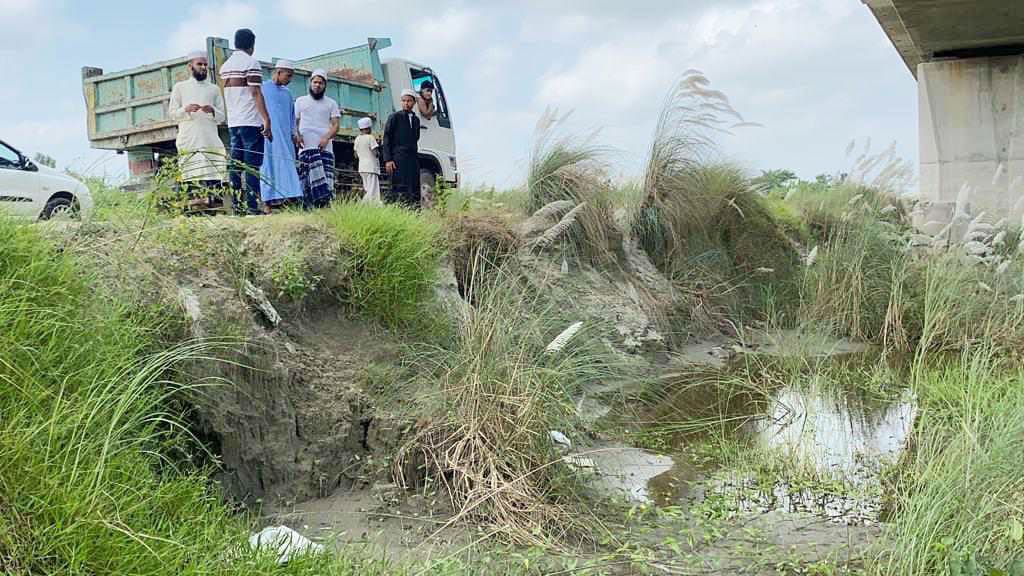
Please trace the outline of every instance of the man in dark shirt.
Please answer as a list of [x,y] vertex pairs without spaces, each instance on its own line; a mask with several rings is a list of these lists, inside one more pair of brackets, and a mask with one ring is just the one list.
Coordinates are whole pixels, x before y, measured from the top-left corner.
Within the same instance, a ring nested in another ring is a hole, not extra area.
[[419,207],[421,199],[418,159],[418,142],[420,134],[420,122],[413,110],[416,103],[416,93],[407,89],[402,92],[401,103],[402,109],[391,114],[385,125],[383,143],[383,156],[386,171],[391,179],[391,189],[385,197],[386,202],[400,202],[411,207]]

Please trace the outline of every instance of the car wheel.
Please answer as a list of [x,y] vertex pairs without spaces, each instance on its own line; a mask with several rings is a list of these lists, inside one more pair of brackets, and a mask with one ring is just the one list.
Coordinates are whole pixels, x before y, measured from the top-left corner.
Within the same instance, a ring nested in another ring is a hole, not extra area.
[[73,219],[78,217],[78,207],[76,202],[72,199],[63,196],[52,198],[48,201],[44,208],[40,218],[41,220],[62,219]]
[[429,208],[433,207],[435,199],[434,197],[436,178],[436,174],[429,170],[421,169],[420,174],[421,205],[425,208]]

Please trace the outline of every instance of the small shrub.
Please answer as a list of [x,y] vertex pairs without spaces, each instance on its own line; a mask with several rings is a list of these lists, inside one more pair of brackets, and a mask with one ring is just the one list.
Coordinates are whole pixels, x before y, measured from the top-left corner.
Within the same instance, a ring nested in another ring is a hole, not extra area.
[[[655,263],[692,296],[690,322],[698,331],[710,328],[727,319],[739,320],[766,313],[768,299],[777,303],[794,301],[798,264],[798,255],[792,241],[787,238],[759,197],[750,188],[749,181],[739,169],[728,165],[709,164],[688,166],[672,178],[661,178],[661,189],[652,202],[641,208],[633,225],[642,245]],[[776,305],[775,313],[784,315],[785,311]]]
[[269,275],[272,283],[276,290],[276,295],[279,299],[283,297],[293,302],[300,302],[312,291],[316,289],[322,278],[311,273],[305,262],[304,256],[300,251],[290,250],[271,264]]
[[413,322],[424,304],[429,300],[443,248],[439,226],[427,216],[394,206],[379,207],[361,203],[342,203],[320,214],[341,241],[343,245],[353,253],[350,279],[346,297],[351,305],[391,324],[407,324]]
[[486,285],[488,277],[494,272],[503,268],[514,253],[517,239],[514,233],[503,220],[489,216],[475,216],[464,214],[449,220],[446,226],[449,236],[451,248],[451,258],[461,296],[471,302],[477,302],[478,290]]

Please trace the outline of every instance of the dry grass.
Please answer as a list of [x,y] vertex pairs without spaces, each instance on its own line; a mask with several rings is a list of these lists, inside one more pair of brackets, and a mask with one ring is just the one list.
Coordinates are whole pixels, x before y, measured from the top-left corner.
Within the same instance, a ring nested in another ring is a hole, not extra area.
[[395,471],[403,482],[410,462],[424,462],[427,474],[443,485],[457,513],[452,523],[463,519],[489,524],[513,541],[537,544],[588,534],[579,500],[565,495],[567,476],[548,439],[548,430],[567,428],[572,411],[571,394],[574,387],[603,373],[601,358],[588,350],[593,338],[585,328],[556,353],[545,349],[571,323],[558,319],[557,311],[540,302],[537,296],[523,289],[515,276],[505,273],[493,277],[488,289],[476,292],[480,297],[449,346],[425,351],[418,360],[423,379],[415,383],[424,411],[433,414],[419,433],[399,454]]

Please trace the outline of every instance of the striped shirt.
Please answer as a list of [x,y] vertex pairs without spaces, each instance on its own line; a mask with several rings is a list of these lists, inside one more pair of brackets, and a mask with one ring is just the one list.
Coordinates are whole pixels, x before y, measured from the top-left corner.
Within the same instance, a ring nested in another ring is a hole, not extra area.
[[236,80],[231,84],[238,84],[237,79],[243,79],[247,82],[245,86],[225,86],[224,91],[227,114],[227,123],[229,127],[252,126],[261,127],[263,123],[262,119],[256,108],[255,99],[251,87],[259,87],[262,82],[262,70],[258,61],[252,56],[241,50],[236,50],[231,55],[220,67],[220,77],[227,84],[229,80]]

